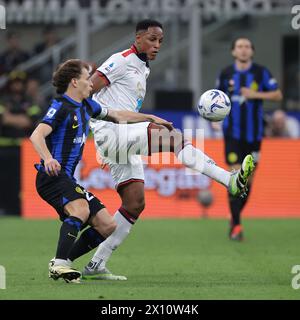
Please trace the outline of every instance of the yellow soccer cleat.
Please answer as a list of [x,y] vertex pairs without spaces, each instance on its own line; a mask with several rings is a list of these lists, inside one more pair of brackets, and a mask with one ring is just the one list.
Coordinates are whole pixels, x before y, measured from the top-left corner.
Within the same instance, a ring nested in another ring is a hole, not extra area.
[[254,170],[255,167],[254,162],[252,155],[247,155],[244,159],[241,168],[237,171],[234,172],[231,176],[228,188],[229,193],[234,196],[238,196],[243,197],[247,195],[247,186],[249,178],[252,174]]

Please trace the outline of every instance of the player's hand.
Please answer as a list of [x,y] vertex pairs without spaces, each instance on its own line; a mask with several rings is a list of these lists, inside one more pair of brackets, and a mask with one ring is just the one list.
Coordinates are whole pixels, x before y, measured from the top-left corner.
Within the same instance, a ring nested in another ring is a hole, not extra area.
[[240,91],[242,96],[243,96],[247,99],[256,99],[257,97],[257,91],[255,91],[249,88],[243,87],[241,87]]
[[150,121],[156,124],[165,126],[169,131],[170,131],[174,130],[173,123],[158,117],[153,115],[151,115],[151,120],[153,121]]
[[44,162],[45,172],[50,176],[58,176],[59,173],[61,169],[61,166],[57,160],[52,158],[48,158],[50,159],[45,159]]

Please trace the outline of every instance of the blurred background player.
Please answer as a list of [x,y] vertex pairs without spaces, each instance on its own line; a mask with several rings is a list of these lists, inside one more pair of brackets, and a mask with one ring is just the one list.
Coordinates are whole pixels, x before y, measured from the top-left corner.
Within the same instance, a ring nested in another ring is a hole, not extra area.
[[[217,88],[225,92],[231,98],[232,108],[230,114],[225,119],[223,123],[223,131],[225,143],[225,154],[227,164],[233,169],[238,170],[241,166],[243,158],[248,154],[252,154],[256,165],[259,161],[260,153],[261,141],[263,137],[263,100],[267,100],[278,101],[282,100],[282,94],[278,86],[277,82],[266,67],[257,64],[252,61],[254,51],[254,47],[252,43],[249,39],[241,37],[233,41],[231,49],[232,55],[235,63],[227,67],[222,70],[217,81]],[[241,213],[246,203],[250,193],[251,181],[248,187],[248,196],[245,198],[235,198],[228,194],[229,198],[231,216],[229,237],[233,240],[243,240],[243,229],[241,223]]]
[[[214,161],[207,156],[200,150],[195,148],[183,138],[181,132],[173,130],[168,132],[162,127],[145,122],[141,124],[122,126],[99,121],[92,121],[91,125],[94,135],[96,147],[105,163],[109,165],[116,188],[123,203],[114,216],[117,226],[116,231],[104,242],[100,246],[88,265],[83,272],[83,276],[87,278],[98,278],[98,274],[103,272],[106,268],[106,264],[112,253],[126,238],[145,206],[144,189],[144,173],[141,155],[150,155],[155,152],[168,151],[174,152],[180,161],[185,165],[212,178],[227,187],[232,195],[236,196],[242,192],[253,169],[252,156],[245,157],[243,169],[234,175],[216,165]],[[128,49],[113,55],[99,67],[92,77],[94,94],[93,98],[108,109],[132,110],[139,113],[146,93],[146,81],[150,73],[149,60],[154,60],[160,49],[163,38],[163,27],[158,21],[150,20],[144,20],[137,23],[135,43]],[[120,131],[124,137],[124,129],[128,138],[122,145],[119,138],[115,141],[109,133],[113,132],[113,138]],[[127,161],[123,163],[116,162],[116,153],[119,155],[124,153]],[[131,152],[133,144],[136,148]],[[157,141],[157,144],[150,142]]]
[[[93,85],[90,79],[89,71],[89,65],[77,59],[67,61],[59,66],[53,76],[53,82],[59,96],[53,100],[44,118],[31,135],[31,140],[37,152],[41,158],[41,163],[35,166],[37,170],[36,187],[39,195],[58,212],[62,224],[54,263],[50,267],[48,275],[54,279],[62,278],[68,282],[79,279],[82,273],[71,267],[72,261],[77,257],[93,249],[115,230],[116,225],[111,216],[100,200],[77,183],[73,175],[76,167],[82,156],[84,147],[89,131],[88,121],[92,117],[104,118],[108,121],[152,121],[161,124],[170,125],[170,123],[154,116],[139,114],[127,111],[116,112],[102,107],[97,103],[88,98],[91,92]],[[84,228],[88,223],[91,227],[83,232],[80,238],[75,242],[79,231]]]

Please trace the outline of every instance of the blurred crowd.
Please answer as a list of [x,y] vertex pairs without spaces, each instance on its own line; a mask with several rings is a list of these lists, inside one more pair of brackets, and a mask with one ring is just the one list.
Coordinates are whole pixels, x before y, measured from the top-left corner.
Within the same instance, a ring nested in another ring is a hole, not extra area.
[[37,43],[30,53],[21,47],[19,35],[14,32],[7,32],[6,37],[6,48],[0,55],[0,146],[0,165],[2,169],[0,177],[1,192],[0,193],[0,215],[4,215],[9,214],[16,215],[20,214],[20,201],[21,197],[20,190],[20,159],[21,153],[20,146],[23,138],[29,137],[31,133],[43,115],[49,103],[49,98],[41,94],[41,85],[51,79],[53,70],[53,65],[50,59],[37,68],[27,69],[31,71],[24,72],[20,65],[27,62],[33,57],[43,52],[59,41],[53,27],[47,26],[42,32],[42,41]]
[[[0,54],[0,77],[5,80],[0,90],[0,138],[21,138],[29,136],[32,130],[45,110],[48,102],[45,97],[41,94],[40,86],[51,79],[53,67],[50,59],[39,68],[33,69],[28,72],[20,71],[19,66],[34,56],[41,53],[58,42],[55,30],[52,26],[47,26],[42,32],[43,40],[35,45],[31,52],[26,51],[21,46],[19,36],[16,32],[8,32],[6,36],[6,50]],[[0,145],[16,144],[16,141],[1,139]]]

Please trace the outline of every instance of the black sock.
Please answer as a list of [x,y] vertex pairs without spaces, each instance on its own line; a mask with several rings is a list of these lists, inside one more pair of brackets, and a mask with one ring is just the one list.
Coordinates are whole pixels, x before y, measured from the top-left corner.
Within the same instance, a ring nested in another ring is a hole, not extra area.
[[60,259],[67,260],[68,257],[71,249],[77,237],[77,236],[82,224],[82,222],[79,218],[71,216],[67,218],[66,218],[63,223],[60,230],[60,234],[58,243],[56,255],[56,259]]
[[250,192],[251,188],[249,185],[248,188],[247,197],[243,198],[240,198],[234,197],[229,194],[229,201],[231,214],[232,220],[232,224],[233,226],[238,225],[241,223],[241,213],[244,207],[247,202]]
[[90,251],[98,246],[101,242],[105,240],[106,239],[93,228],[91,227],[85,230],[84,230],[79,239],[74,243],[70,253],[69,254],[68,258],[72,261],[73,261],[79,257]]

